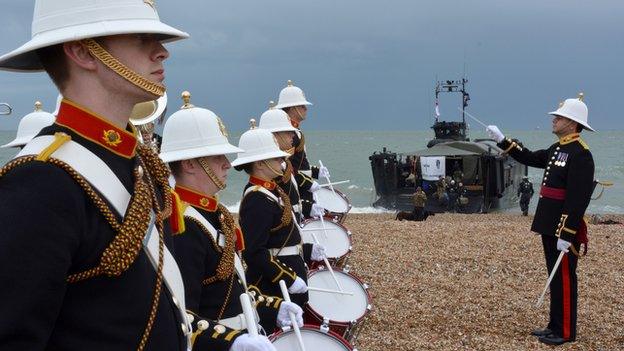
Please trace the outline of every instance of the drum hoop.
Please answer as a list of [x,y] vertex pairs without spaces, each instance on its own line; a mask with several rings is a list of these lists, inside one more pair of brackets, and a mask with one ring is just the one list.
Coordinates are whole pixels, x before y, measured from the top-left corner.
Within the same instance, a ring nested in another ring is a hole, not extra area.
[[[339,260],[348,256],[352,251],[353,242],[352,238],[352,234],[350,230],[340,223],[334,219],[332,218],[331,220],[332,224],[336,225],[345,233],[348,240],[348,245],[347,249],[345,253],[339,256],[335,257],[328,257],[328,259],[334,259]],[[310,218],[312,219],[308,219],[303,222],[302,229],[308,224],[312,222],[320,222],[320,219]],[[322,231],[322,229],[319,230]]]
[[[334,192],[346,202],[347,206],[347,211],[345,212],[329,212],[332,213],[336,213],[345,214],[349,212],[351,210],[352,206],[351,202],[350,201],[346,195],[341,191],[335,188],[334,187]],[[322,190],[332,192],[330,189],[322,188],[321,187]]]
[[[303,327],[300,327],[300,330],[309,330],[317,332],[321,334],[325,334],[336,339],[344,345],[348,350],[352,351],[353,347],[347,340],[334,331],[330,330],[326,333],[320,330],[320,328],[318,325],[308,324],[304,324]],[[288,333],[287,332],[280,330],[272,334],[267,338],[273,343],[280,335]],[[294,331],[295,330],[289,330],[288,332]]]

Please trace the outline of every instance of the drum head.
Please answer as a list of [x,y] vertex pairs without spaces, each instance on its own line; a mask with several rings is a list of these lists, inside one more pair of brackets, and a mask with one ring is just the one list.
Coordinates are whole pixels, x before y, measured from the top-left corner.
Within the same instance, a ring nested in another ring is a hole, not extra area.
[[335,189],[335,193],[331,190],[324,187],[315,192],[316,199],[318,204],[326,209],[330,212],[339,213],[347,213],[350,209],[350,205],[348,201],[341,192]]
[[[320,219],[315,219],[307,221],[303,225],[303,230],[301,232],[302,240],[306,243],[315,243],[312,233],[318,239],[319,243],[325,247],[325,252],[328,258],[339,258],[347,254],[350,250],[351,244],[350,234],[347,229],[331,220],[325,219],[322,223]],[[325,230],[323,230],[323,225],[324,223]]]
[[[308,291],[309,299],[308,303],[313,310],[323,317],[333,321],[346,323],[361,319],[367,312],[367,308],[369,304],[369,295],[360,282],[355,278],[349,274],[336,270],[333,271],[344,292],[353,292],[353,296],[349,295],[314,291]],[[308,280],[308,285],[312,287],[334,290],[339,290],[331,274],[328,270],[311,271]]]
[[[351,348],[346,345],[346,341],[341,340],[338,336],[322,333],[317,327],[305,327],[301,329],[302,339],[306,349],[312,351],[338,351],[351,350]],[[294,351],[300,349],[295,332],[293,330],[278,334],[273,339],[273,344],[277,351]]]

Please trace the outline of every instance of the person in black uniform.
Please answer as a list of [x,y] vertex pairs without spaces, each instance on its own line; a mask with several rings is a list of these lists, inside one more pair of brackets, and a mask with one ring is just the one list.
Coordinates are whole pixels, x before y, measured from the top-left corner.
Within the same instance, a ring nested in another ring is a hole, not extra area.
[[184,91],[183,98],[185,102],[181,110],[175,113],[167,120],[164,129],[161,159],[168,162],[176,181],[175,192],[179,199],[174,214],[178,216],[172,223],[174,236],[175,256],[183,276],[187,309],[219,323],[215,328],[223,332],[213,339],[211,350],[262,350],[273,347],[265,336],[254,338],[242,332],[246,329],[239,296],[246,291],[255,298],[258,315],[265,317],[264,325],[269,332],[278,327],[291,325],[288,311],[295,313],[303,325],[302,310],[296,305],[271,296],[263,296],[257,288],[246,285],[244,267],[237,253],[243,250],[243,240],[240,230],[227,208],[217,200],[216,193],[225,188],[230,163],[225,155],[243,151],[228,142],[226,129],[220,119],[212,111],[190,105],[190,93]]
[[302,212],[305,218],[317,217],[322,208],[313,208],[314,201],[312,193],[316,190],[313,187],[313,179],[318,179],[322,177],[328,178],[330,175],[327,167],[321,167],[311,166],[307,158],[304,135],[300,128],[301,123],[307,118],[307,107],[313,104],[308,102],[303,91],[299,88],[293,85],[293,81],[289,80],[286,87],[280,91],[278,102],[275,108],[284,110],[289,117],[292,126],[296,129],[293,144],[294,150],[289,159],[292,165],[298,186],[301,193]]
[[245,187],[240,206],[239,219],[245,242],[243,257],[248,265],[247,280],[265,293],[271,295],[281,295],[279,280],[284,280],[293,301],[302,307],[307,301],[307,270],[302,255],[302,240],[297,223],[293,216],[292,207],[288,195],[274,181],[283,175],[282,163],[289,155],[281,150],[272,133],[255,126],[255,120],[251,120],[252,129],[242,134],[238,146],[245,151],[238,154],[237,159],[231,163],[238,170],[245,170],[249,175],[249,182]]
[[[136,131],[127,121],[135,103],[153,100],[164,94],[163,61],[170,55],[160,42],[186,38],[188,34],[161,23],[153,3],[140,0],[122,0],[113,2],[83,1],[80,7],[68,0],[37,0],[35,6],[32,40],[13,52],[0,57],[0,69],[34,71],[45,69],[64,97],[55,122],[27,144],[17,157],[0,170],[0,264],[3,268],[0,278],[0,345],[6,350],[172,350],[187,351],[193,343],[194,350],[202,349],[203,340],[214,333],[214,324],[197,318],[191,324],[185,310],[182,278],[169,250],[171,239],[168,222],[172,201],[166,166],[152,150],[138,143]],[[208,332],[193,336],[193,327]]]
[[[279,109],[271,108],[261,115],[259,125],[260,128],[268,130],[273,133],[281,150],[289,154],[293,152],[293,143],[296,129],[290,124],[288,116],[285,112]],[[301,211],[301,201],[299,188],[295,178],[292,164],[287,157],[283,164],[283,176],[276,178],[276,182],[289,197],[293,212],[298,225],[301,226],[303,218]],[[325,255],[323,246],[318,244],[303,243],[303,251],[304,259],[308,264],[311,261],[322,261]],[[318,217],[324,214],[323,208],[315,204],[312,204],[312,211],[313,217]],[[314,192],[321,188],[316,181],[312,181],[309,191]]]
[[580,244],[587,244],[587,230],[583,217],[590,200],[593,190],[594,162],[588,147],[580,137],[580,132],[584,129],[593,130],[587,122],[588,110],[581,93],[578,99],[566,99],[556,111],[550,113],[553,117],[552,127],[559,140],[546,150],[530,151],[516,142],[505,138],[496,126],[487,126],[487,132],[505,152],[509,153],[513,158],[526,165],[545,169],[537,207],[531,230],[541,235],[549,275],[561,251],[566,252],[550,286],[551,296],[549,324],[545,329],[535,330],[532,334],[539,337],[539,341],[548,344],[557,345],[576,340],[577,304],[577,280],[576,269]]
[[528,209],[530,201],[534,193],[533,186],[531,182],[529,181],[527,176],[524,176],[523,179],[518,188],[517,194],[520,198],[519,205],[520,203],[521,210],[524,216],[528,216]]

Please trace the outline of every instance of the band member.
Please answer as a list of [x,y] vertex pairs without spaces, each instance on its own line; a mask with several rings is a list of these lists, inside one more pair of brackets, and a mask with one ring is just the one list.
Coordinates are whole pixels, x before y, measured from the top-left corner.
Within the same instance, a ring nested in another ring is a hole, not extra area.
[[245,246],[243,256],[248,265],[247,280],[268,295],[281,295],[279,280],[284,280],[293,301],[301,307],[307,300],[307,273],[302,254],[302,241],[298,226],[293,214],[289,197],[275,181],[283,175],[282,164],[289,155],[281,150],[273,134],[266,130],[255,127],[255,120],[251,120],[252,128],[241,136],[238,146],[243,150],[232,164],[239,171],[244,169],[249,175],[249,182],[245,187],[240,206],[239,219],[244,238]]
[[321,167],[311,166],[307,158],[304,135],[300,128],[301,124],[307,117],[307,107],[313,104],[308,102],[302,89],[293,85],[293,81],[289,80],[286,87],[280,91],[278,102],[275,108],[281,109],[288,114],[292,127],[296,128],[293,144],[294,150],[290,158],[301,193],[302,205],[302,210],[305,218],[314,217],[317,211],[313,212],[312,206],[314,202],[310,188],[312,183],[312,179],[319,179],[319,177],[329,178],[330,174],[326,167]]
[[548,344],[557,345],[576,340],[577,304],[577,278],[576,271],[579,247],[587,242],[587,230],[583,217],[590,200],[593,190],[594,162],[588,147],[580,137],[580,132],[584,129],[593,130],[587,122],[588,110],[581,93],[578,99],[567,99],[553,112],[552,131],[560,139],[546,150],[530,151],[517,142],[506,138],[496,126],[488,126],[486,130],[502,149],[520,162],[529,166],[545,169],[537,207],[531,230],[541,235],[548,273],[552,271],[561,250],[565,253],[553,280],[550,285],[551,297],[549,323],[545,329],[535,330],[532,334],[539,337],[539,341]]
[[183,92],[183,98],[185,102],[181,110],[169,117],[164,128],[161,159],[168,162],[176,181],[175,191],[180,201],[174,213],[181,216],[171,221],[173,225],[175,256],[183,276],[187,309],[203,317],[219,322],[215,329],[222,332],[211,335],[214,340],[211,350],[261,350],[269,342],[265,337],[252,338],[243,332],[245,320],[239,296],[248,290],[257,303],[256,307],[260,315],[268,317],[269,332],[278,327],[292,325],[287,312],[294,312],[303,324],[301,307],[276,297],[263,296],[257,288],[246,284],[244,268],[237,251],[242,250],[243,239],[234,219],[225,206],[218,201],[217,193],[226,187],[228,171],[231,167],[226,155],[243,151],[228,142],[226,129],[220,118],[211,111],[191,105],[189,92]]
[[[288,116],[285,112],[279,109],[271,108],[261,115],[259,125],[260,128],[268,130],[273,133],[281,150],[289,154],[294,151],[293,142],[295,135],[296,129],[290,124]],[[301,211],[301,202],[299,189],[295,177],[292,164],[288,158],[286,158],[283,165],[284,174],[274,180],[278,185],[289,197],[290,201],[296,221],[300,225],[303,218]],[[307,263],[311,260],[316,261],[322,261],[325,255],[323,246],[319,244],[313,244],[305,243],[303,246],[304,259]],[[313,217],[318,217],[325,214],[323,208],[315,204],[312,204],[312,211]],[[310,192],[314,192],[321,188],[316,181],[307,178],[306,182],[311,182],[309,189]]]
[[172,197],[166,166],[152,150],[138,143],[136,131],[128,122],[134,104],[156,99],[165,93],[163,63],[169,55],[162,42],[187,38],[188,34],[160,22],[154,3],[142,0],[84,1],[56,0],[37,0],[35,4],[32,40],[0,58],[0,68],[19,71],[46,71],[64,97],[54,124],[43,129],[0,173],[0,264],[4,270],[0,277],[0,344],[6,350],[190,350],[194,327],[206,332],[194,337],[194,349],[201,350],[205,336],[215,333],[214,323],[195,318],[192,325],[185,310],[182,277],[169,250],[171,238],[167,221],[172,209]]
[[0,146],[0,148],[18,147],[20,149],[34,137],[44,128],[54,123],[55,116],[42,110],[42,106],[41,102],[37,101],[35,103],[35,108],[34,112],[28,114],[21,119],[19,123],[15,139],[6,144]]

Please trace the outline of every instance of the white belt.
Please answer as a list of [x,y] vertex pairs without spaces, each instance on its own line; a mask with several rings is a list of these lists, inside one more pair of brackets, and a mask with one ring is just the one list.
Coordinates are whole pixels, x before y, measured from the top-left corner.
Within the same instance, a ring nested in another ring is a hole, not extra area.
[[237,330],[241,330],[246,329],[246,324],[244,314],[240,314],[229,318],[219,320],[218,323],[223,325],[229,328]]
[[281,249],[277,248],[273,248],[269,249],[269,253],[270,252],[272,256],[283,256],[300,255],[302,252],[302,245],[297,245],[293,246],[290,246],[281,248]]

